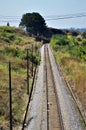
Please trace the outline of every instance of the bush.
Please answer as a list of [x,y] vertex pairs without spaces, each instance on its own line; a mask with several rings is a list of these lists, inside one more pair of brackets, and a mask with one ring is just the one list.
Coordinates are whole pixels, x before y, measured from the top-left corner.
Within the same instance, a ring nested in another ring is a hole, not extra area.
[[82,41],[82,45],[85,46],[86,46],[86,39],[83,39]]
[[86,32],[83,32],[82,34],[83,38],[86,38]]
[[51,40],[50,42],[50,46],[55,50],[61,49],[60,48],[62,45],[63,47],[67,45],[69,45],[69,38],[68,40],[67,36],[63,35],[54,35]]
[[10,27],[6,26],[1,26],[0,28],[0,32],[3,32],[12,33],[16,32],[16,29],[12,27],[8,26]]
[[21,49],[8,46],[6,46],[4,50],[4,53],[10,55],[14,57],[18,57],[22,59],[24,59],[25,55],[24,51],[21,50]]
[[86,61],[86,57],[85,59],[86,55],[86,39],[82,39],[82,37],[80,35],[76,37],[70,35],[68,36],[60,35],[56,35],[52,37],[50,44],[52,48],[56,51],[61,51],[63,53],[68,53],[72,55],[70,56],[73,56],[85,61]]
[[8,39],[12,41],[15,40],[15,34],[13,34],[7,33],[7,36],[5,37],[10,38]]

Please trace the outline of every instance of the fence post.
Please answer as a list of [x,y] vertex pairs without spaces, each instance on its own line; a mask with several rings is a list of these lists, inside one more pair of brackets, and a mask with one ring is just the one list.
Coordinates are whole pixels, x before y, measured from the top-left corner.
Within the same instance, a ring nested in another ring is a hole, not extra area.
[[27,94],[29,94],[29,63],[28,52],[28,48],[27,50]]
[[12,130],[12,92],[11,79],[11,62],[9,60],[9,101],[10,113],[10,130]]

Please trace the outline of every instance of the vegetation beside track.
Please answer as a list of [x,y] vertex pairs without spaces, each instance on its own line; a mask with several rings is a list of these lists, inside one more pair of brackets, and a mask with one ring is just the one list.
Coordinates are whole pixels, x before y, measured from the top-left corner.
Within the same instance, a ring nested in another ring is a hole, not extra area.
[[[41,46],[41,42],[36,42],[34,38],[30,37],[27,36],[22,30],[17,28],[17,29],[13,27],[3,26],[4,27],[0,27],[0,128],[3,127],[3,129],[9,129],[9,77],[8,66],[8,62],[11,61],[12,63],[12,104],[13,114],[12,112],[13,118],[13,125],[15,128],[18,124],[18,126],[22,126],[22,122],[28,99],[27,90],[26,80],[27,78],[27,69],[26,71],[27,57],[26,55],[27,51],[26,52],[27,48],[29,50],[30,68],[30,73],[29,75],[31,81],[32,77],[31,72],[32,61],[34,65],[35,64],[39,64],[40,62],[40,54],[37,53],[38,48]],[[33,55],[32,52],[32,43],[33,45]]]
[[54,35],[51,40],[50,45],[52,49],[53,47],[55,57],[57,61],[62,67],[63,69],[64,67],[64,73],[67,80],[70,84],[74,93],[76,94],[83,107],[84,110],[86,110],[86,97],[85,99],[86,95],[86,32],[83,33],[76,36],[68,35]]

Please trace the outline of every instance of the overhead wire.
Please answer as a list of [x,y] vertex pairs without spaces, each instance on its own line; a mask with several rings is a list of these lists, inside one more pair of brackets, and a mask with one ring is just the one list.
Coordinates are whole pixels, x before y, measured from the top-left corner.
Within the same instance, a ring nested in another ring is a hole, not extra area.
[[1,23],[6,22],[20,22],[21,20],[21,16],[9,16],[5,15],[7,16],[4,15],[0,15],[0,21]]
[[[69,14],[63,15],[52,15],[44,16],[45,20],[48,21],[53,20],[57,20],[70,19],[75,18],[86,17],[86,12],[84,12],[82,13]],[[21,20],[21,16],[11,16],[7,15],[9,16],[5,15],[7,16],[3,15],[0,15],[0,22],[20,22]]]
[[54,20],[67,19],[82,17],[86,17],[86,13],[76,13],[78,14],[73,14],[61,15],[57,15],[47,16],[49,17],[45,19],[47,20],[45,21]]

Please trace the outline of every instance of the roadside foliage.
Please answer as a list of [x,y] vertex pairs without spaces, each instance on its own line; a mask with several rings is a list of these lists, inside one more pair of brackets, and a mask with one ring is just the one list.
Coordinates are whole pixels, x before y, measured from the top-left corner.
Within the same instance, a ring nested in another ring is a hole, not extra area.
[[[27,74],[26,66],[27,62],[27,56],[26,58],[27,48],[29,51],[29,58],[30,62],[29,63],[30,67],[30,71],[29,76],[31,81],[32,77],[31,72],[32,61],[34,65],[35,64],[39,64],[40,62],[40,55],[37,53],[36,53],[41,44],[40,42],[36,42],[34,38],[30,37],[28,37],[21,29],[17,29],[12,27],[5,26],[7,27],[0,27],[0,128],[7,129],[5,130],[9,130],[9,73],[8,68],[9,68],[8,64],[9,60],[12,64],[11,67],[12,65],[12,106],[13,114],[12,112],[13,120],[13,127],[20,126],[22,126],[23,119],[25,110],[26,110],[26,107],[28,99],[26,84]],[[32,49],[32,43],[33,45],[33,55],[31,51]],[[20,128],[15,128],[18,129]]]
[[63,72],[67,81],[68,81],[73,91],[81,103],[83,107],[84,111],[86,111],[86,33],[84,32],[85,33],[80,33],[80,34],[76,36],[68,35],[54,35],[51,40],[50,45],[52,49],[53,47],[55,57],[57,62],[60,64],[63,69],[64,72]]

